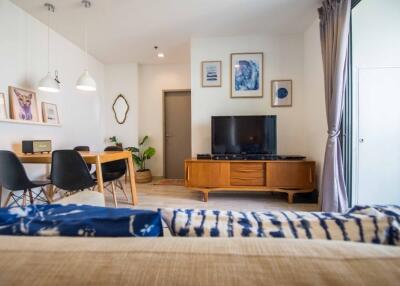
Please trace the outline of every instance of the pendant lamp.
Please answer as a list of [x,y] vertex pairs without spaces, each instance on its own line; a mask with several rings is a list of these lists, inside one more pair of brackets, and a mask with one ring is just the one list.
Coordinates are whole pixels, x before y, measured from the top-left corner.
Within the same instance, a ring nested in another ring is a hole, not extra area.
[[[87,23],[85,23],[85,48],[86,64],[86,68],[83,73],[78,79],[76,86],[77,89],[85,91],[96,91],[96,83],[89,73],[88,66],[88,62],[87,41]],[[90,8],[91,6],[91,2],[87,0],[82,0],[82,5],[86,8]]]
[[54,5],[50,3],[45,3],[45,7],[47,8],[48,12],[48,71],[46,76],[40,80],[38,87],[39,90],[49,92],[59,92],[60,90],[60,86],[58,82],[53,78],[52,77],[50,73],[50,12],[54,13],[55,9]]

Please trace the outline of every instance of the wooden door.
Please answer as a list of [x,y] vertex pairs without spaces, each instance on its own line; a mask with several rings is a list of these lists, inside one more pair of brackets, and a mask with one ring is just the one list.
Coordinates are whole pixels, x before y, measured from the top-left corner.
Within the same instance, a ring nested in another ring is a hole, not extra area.
[[191,157],[191,95],[190,91],[173,91],[164,93],[164,113],[165,117],[164,138],[164,174],[165,178],[176,179],[184,179],[184,160]]
[[314,176],[315,162],[287,162],[268,162],[266,168],[266,175],[267,187],[272,188],[287,188],[312,189],[315,187]]
[[230,162],[188,162],[186,168],[186,185],[192,187],[225,187],[230,185]]

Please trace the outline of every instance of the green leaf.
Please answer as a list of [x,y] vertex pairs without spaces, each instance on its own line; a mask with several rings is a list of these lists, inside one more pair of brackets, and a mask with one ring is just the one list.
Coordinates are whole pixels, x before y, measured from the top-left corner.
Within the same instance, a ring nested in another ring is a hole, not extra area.
[[139,144],[139,146],[143,146],[148,139],[150,137],[146,136],[145,136]]
[[156,152],[155,148],[151,147],[148,147],[143,153],[144,157],[147,159],[149,159],[154,156]]
[[133,161],[136,162],[134,163],[140,167],[142,163],[142,159],[138,156],[133,154],[132,159],[133,157]]
[[138,153],[140,151],[139,148],[135,147],[127,147],[126,150],[127,150],[134,153]]

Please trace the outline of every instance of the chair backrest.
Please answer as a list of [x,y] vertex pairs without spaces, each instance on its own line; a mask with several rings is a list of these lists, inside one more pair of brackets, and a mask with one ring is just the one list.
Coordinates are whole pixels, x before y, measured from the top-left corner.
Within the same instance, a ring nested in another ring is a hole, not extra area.
[[21,162],[20,162],[18,158],[13,152],[4,150],[0,150],[0,185],[6,188],[6,189],[14,191],[27,189],[31,185],[32,185]]
[[[121,174],[125,174],[126,170],[126,165],[125,160],[117,160],[119,161],[115,161],[102,164],[102,171],[104,172],[115,173],[117,172]],[[124,150],[120,147],[116,146],[107,146],[104,151],[122,151]]]
[[[90,147],[88,146],[75,146],[73,150],[77,151],[88,152],[90,151]],[[92,169],[92,164],[87,164],[87,166],[90,172]]]
[[95,185],[95,182],[90,173],[86,163],[78,152],[74,150],[57,150],[52,153],[51,180],[53,185],[61,189],[71,191],[76,190],[80,190],[84,189],[89,188]]
[[88,146],[77,146],[72,150],[78,151],[82,151],[86,152],[90,151],[90,147]]

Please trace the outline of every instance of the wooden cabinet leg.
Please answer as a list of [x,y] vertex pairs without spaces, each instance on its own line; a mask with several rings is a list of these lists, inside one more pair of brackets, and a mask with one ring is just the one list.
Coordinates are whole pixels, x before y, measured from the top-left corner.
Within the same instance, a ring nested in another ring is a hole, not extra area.
[[203,200],[204,202],[208,202],[208,195],[210,193],[206,190],[204,191],[203,189]]
[[288,192],[287,195],[288,193],[288,203],[291,204],[293,203],[294,195],[295,193]]

